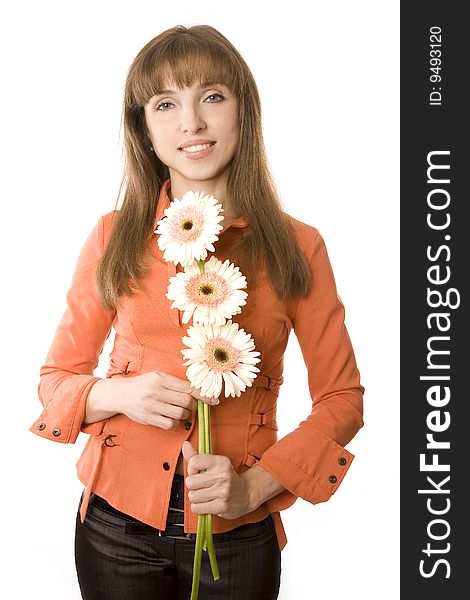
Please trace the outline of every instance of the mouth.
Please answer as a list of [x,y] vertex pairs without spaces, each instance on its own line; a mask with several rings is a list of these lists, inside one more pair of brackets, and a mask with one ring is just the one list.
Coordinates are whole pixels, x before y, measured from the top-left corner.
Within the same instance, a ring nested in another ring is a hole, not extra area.
[[200,143],[186,146],[178,148],[179,151],[186,153],[191,154],[199,152],[206,150],[214,145],[215,145],[216,142],[209,142],[205,143]]

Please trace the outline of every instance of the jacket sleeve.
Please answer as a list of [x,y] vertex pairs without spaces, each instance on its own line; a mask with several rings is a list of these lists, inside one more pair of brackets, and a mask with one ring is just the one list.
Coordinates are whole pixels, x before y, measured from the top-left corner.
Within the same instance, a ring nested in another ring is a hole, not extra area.
[[67,303],[65,311],[57,329],[44,364],[40,369],[40,378],[38,386],[38,397],[44,408],[29,430],[34,433],[50,440],[65,443],[75,443],[80,431],[91,434],[100,434],[106,420],[99,421],[86,425],[82,424],[85,414],[87,397],[91,388],[100,378],[93,375],[105,342],[111,331],[114,315],[104,309],[98,299],[95,284],[96,267],[104,249],[104,225],[105,217],[101,217],[87,238],[80,253],[66,298]]
[[287,489],[266,502],[270,511],[275,512],[290,507],[299,496],[312,504],[327,501],[337,489],[350,466],[354,456],[344,448],[362,427],[362,401],[364,389],[360,382],[360,377],[350,339],[344,323],[344,307],[337,293],[335,281],[325,245],[321,236],[317,231],[309,259],[312,275],[312,283],[308,296],[299,299],[293,319],[293,326],[308,373],[308,385],[312,402],[312,412],[300,423],[298,428],[279,440],[265,452],[257,464],[272,474]]

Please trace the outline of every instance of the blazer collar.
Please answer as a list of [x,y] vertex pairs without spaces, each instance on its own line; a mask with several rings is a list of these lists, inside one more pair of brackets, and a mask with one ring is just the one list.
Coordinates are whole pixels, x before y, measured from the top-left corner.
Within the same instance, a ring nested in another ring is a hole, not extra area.
[[[157,227],[158,221],[164,217],[164,210],[170,206],[169,192],[171,188],[171,180],[169,177],[163,184],[160,193],[154,223],[153,232]],[[219,233],[219,235],[231,227],[243,228],[248,227],[248,222],[242,217],[240,217],[222,229]],[[222,226],[224,223],[222,220]]]

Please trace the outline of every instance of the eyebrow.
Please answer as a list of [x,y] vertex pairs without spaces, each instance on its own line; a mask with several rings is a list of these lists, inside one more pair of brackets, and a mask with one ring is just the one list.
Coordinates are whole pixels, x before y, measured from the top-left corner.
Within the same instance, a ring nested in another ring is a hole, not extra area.
[[[219,82],[210,81],[206,82],[203,82],[203,83],[199,85],[198,89],[220,85],[226,85]],[[157,90],[155,94],[156,96],[170,94],[176,93],[176,90],[172,90],[166,89],[168,90]]]

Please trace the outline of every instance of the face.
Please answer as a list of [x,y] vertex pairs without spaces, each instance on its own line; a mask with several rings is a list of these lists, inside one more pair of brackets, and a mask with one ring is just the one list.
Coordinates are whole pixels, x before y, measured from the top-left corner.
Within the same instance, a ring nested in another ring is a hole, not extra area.
[[150,140],[158,158],[169,168],[173,195],[178,196],[186,190],[205,190],[208,194],[224,185],[228,175],[230,163],[234,156],[239,139],[238,100],[226,85],[212,83],[208,85],[195,85],[181,89],[169,84],[165,93],[152,97],[145,107],[145,116]]

